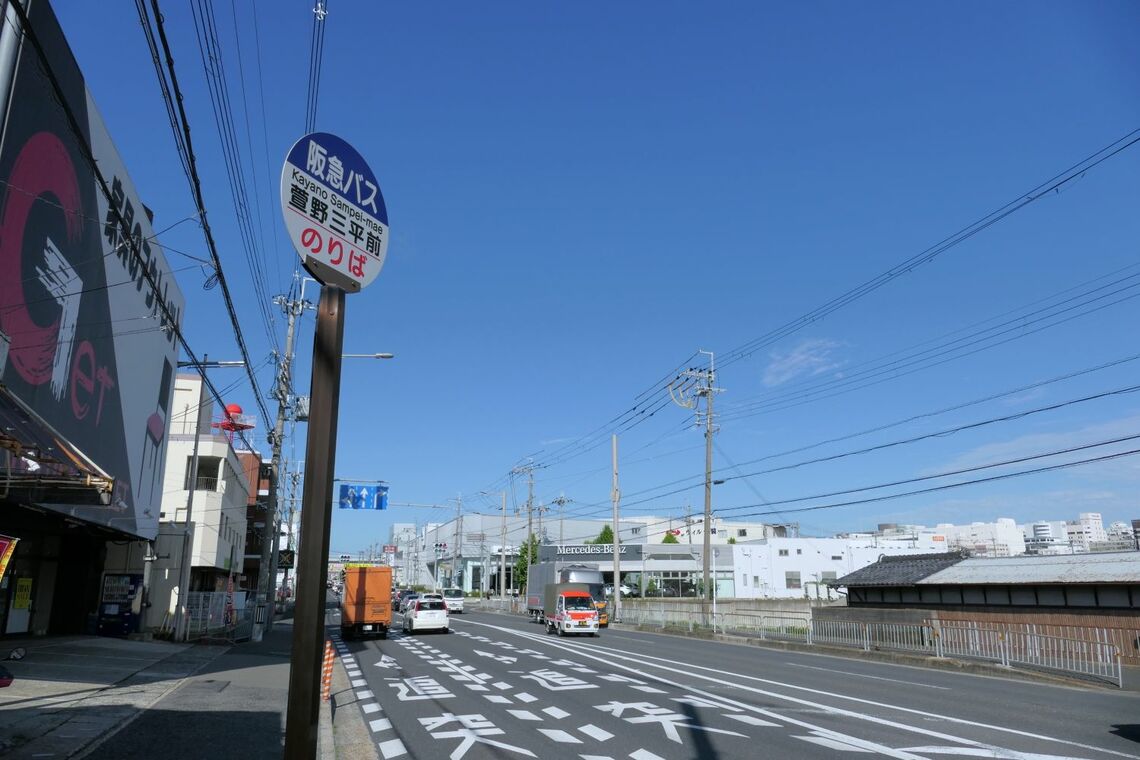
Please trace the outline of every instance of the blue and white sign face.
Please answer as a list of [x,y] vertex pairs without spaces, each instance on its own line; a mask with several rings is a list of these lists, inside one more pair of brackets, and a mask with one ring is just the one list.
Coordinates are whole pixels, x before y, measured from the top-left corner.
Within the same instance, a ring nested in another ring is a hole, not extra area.
[[342,509],[356,509],[383,510],[387,509],[387,500],[388,486],[383,485],[342,484],[339,489],[338,507]]
[[294,144],[287,156],[281,179],[281,195],[284,218],[290,237],[306,269],[321,283],[338,286],[350,292],[357,292],[375,279],[384,263],[389,235],[387,212],[375,175],[357,151],[342,139],[327,133],[310,133]]

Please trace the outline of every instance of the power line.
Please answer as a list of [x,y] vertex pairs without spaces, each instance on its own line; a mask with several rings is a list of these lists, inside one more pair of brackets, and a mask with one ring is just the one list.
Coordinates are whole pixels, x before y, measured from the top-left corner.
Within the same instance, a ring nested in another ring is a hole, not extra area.
[[[170,79],[170,86],[177,104],[182,136],[175,131],[175,142],[184,141],[190,167],[191,187],[203,231],[241,356],[244,361],[254,397],[263,419],[270,419],[260,388],[252,369],[252,363],[223,271],[207,215],[191,139],[189,122],[186,114],[183,97],[180,90],[158,0],[151,0],[155,18],[154,22],[160,38]],[[183,344],[190,356],[195,357],[183,339]],[[98,169],[92,157],[92,165],[97,173]],[[150,19],[144,19],[144,24],[150,24]]]
[[1073,181],[1083,177],[1091,170],[1140,141],[1140,129],[1135,129],[1002,206],[889,269],[796,318],[727,352],[722,367],[735,363],[821,319],[923,265],[1009,216]]

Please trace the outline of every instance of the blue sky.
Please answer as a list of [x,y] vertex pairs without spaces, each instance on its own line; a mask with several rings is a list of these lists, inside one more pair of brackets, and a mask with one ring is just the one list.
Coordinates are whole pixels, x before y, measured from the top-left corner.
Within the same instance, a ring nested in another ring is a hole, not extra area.
[[[392,233],[385,270],[366,291],[348,298],[346,352],[393,351],[393,362],[345,362],[336,471],[342,477],[387,479],[393,503],[444,504],[461,493],[469,508],[494,511],[511,467],[533,456],[539,500],[566,494],[569,514],[609,513],[609,436],[569,460],[555,454],[618,417],[673,370],[701,348],[723,356],[896,265],[1140,126],[1140,53],[1134,43],[1140,8],[1131,3],[881,4],[635,3],[586,5],[379,3],[337,0],[328,15],[317,127],[347,139],[371,162],[387,201]],[[722,369],[715,467],[727,477],[934,432],[1129,386],[1137,375],[1134,361],[756,464],[750,462],[1112,362],[1135,354],[1136,286],[1140,144],[876,291]],[[809,535],[872,527],[878,522],[1073,519],[1079,511],[1102,511],[1107,521],[1140,517],[1136,457],[878,503],[796,512],[843,498],[764,504],[902,480],[1140,433],[1140,399],[1132,392],[835,461],[733,479],[715,488],[714,507],[721,515],[798,522]],[[247,170],[256,196],[270,294],[285,292],[298,261],[285,236],[276,186],[285,151],[303,132],[312,4],[237,0],[214,8]],[[134,6],[57,1],[56,9],[108,127],[160,229],[193,213]],[[238,234],[188,3],[162,4],[201,163],[208,210],[255,362],[270,355]],[[633,505],[662,483],[703,474],[702,437],[679,406],[652,404],[657,411],[621,434],[622,484],[632,514],[676,514],[703,505],[700,487]],[[949,359],[938,340],[965,336],[1002,314],[1016,322],[1003,344],[905,374],[895,367],[869,386],[830,396],[873,361],[919,346]],[[184,329],[199,354],[236,358],[220,296],[194,269],[179,274],[188,301]],[[353,551],[386,538],[390,522],[441,519],[448,511],[393,507],[387,514],[334,513],[333,551]],[[1048,330],[1027,314],[1109,283],[1113,297],[1071,301]],[[963,476],[959,480],[1139,448],[1125,443]],[[169,247],[204,257],[201,231],[187,222],[163,235]],[[297,388],[307,388],[312,314],[300,329]],[[251,391],[239,385],[232,399],[253,410]],[[806,383],[828,383],[822,398],[805,397]],[[761,415],[748,402],[784,399]],[[224,369],[214,379],[224,385],[239,378]],[[303,457],[303,437],[286,450]]]

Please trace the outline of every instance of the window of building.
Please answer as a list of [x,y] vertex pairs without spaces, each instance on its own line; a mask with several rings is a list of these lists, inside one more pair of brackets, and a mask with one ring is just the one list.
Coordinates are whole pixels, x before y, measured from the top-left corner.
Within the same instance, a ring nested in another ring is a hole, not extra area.
[[802,555],[802,549],[797,548],[796,553],[798,555]]
[[[206,490],[213,491],[217,490],[222,461],[221,457],[199,456],[198,461],[196,484],[194,490]],[[193,457],[187,457],[186,475],[184,481],[184,490],[190,490],[190,482]]]
[[740,537],[746,537],[747,535],[747,529],[738,529],[737,532],[737,536]]
[[778,555],[782,557],[788,556],[790,552],[786,549],[781,549],[779,550],[778,551]]
[[785,573],[786,581],[786,589],[801,589],[801,577],[799,571],[788,571]]
[[837,561],[842,560],[844,556],[840,555],[832,555],[830,560]]
[[742,574],[742,586],[747,587],[748,583],[747,582],[747,574]]
[[753,578],[753,586],[758,587],[759,587],[760,584],[758,576],[754,575]]
[[823,571],[821,574],[821,582],[833,581],[837,579],[837,573],[834,571]]
[[631,533],[635,535],[640,534],[641,530],[640,526],[636,526],[631,529]]

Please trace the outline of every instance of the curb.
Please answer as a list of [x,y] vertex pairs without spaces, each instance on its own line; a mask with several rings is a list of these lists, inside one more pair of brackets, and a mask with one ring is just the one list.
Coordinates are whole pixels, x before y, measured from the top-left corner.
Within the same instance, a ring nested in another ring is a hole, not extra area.
[[333,642],[335,654],[330,702],[322,704],[320,720],[320,757],[324,760],[375,760],[378,755],[378,745],[366,723],[367,718],[363,709],[366,704],[378,715],[380,711],[378,705],[372,703],[372,692],[364,692],[369,698],[362,698],[351,685],[347,668],[358,666],[354,655],[347,652],[338,634],[333,634],[328,637]]

